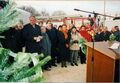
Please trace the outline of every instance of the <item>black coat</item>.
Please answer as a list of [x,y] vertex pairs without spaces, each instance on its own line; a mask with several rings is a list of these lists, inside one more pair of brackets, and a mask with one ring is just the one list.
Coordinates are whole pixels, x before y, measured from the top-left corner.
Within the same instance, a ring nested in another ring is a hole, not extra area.
[[109,37],[111,33],[108,31],[104,32],[103,31],[100,35],[100,41],[105,41],[109,40]]
[[5,36],[5,39],[1,39],[1,42],[4,48],[10,49],[11,51],[15,52],[15,53],[23,51],[22,50],[23,45],[24,47],[24,42],[22,36],[22,30],[17,30],[14,28],[10,28],[10,29],[2,33],[3,36]]
[[116,41],[119,41],[120,43],[120,31],[119,30],[112,33],[116,36]]
[[101,41],[100,38],[100,33],[96,33],[95,38],[95,40],[96,42]]
[[64,33],[63,34],[60,30],[57,35],[58,37],[58,48],[60,55],[62,59],[62,60],[66,60],[67,59],[67,55],[66,52],[67,54],[66,42],[65,38]]
[[70,45],[71,35],[72,29],[68,30],[68,42]]
[[57,43],[57,32],[58,32],[56,28],[55,29],[54,27],[50,30],[47,29],[46,33],[47,33],[49,38],[51,42],[52,47],[56,47]]
[[34,37],[37,37],[41,35],[41,31],[39,26],[35,24],[35,27],[34,27],[30,24],[28,24],[24,26],[23,30],[22,34],[23,32],[23,37],[25,42],[26,52],[33,53],[41,53],[42,46],[41,45],[41,40],[40,42],[36,42],[34,39]]

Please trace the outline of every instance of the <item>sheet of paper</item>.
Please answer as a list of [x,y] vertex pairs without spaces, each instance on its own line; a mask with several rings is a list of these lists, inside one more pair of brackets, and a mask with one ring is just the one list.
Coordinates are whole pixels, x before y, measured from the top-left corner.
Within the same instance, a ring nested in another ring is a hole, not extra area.
[[120,44],[120,43],[115,43],[110,47],[108,48],[114,49],[118,49],[118,48]]

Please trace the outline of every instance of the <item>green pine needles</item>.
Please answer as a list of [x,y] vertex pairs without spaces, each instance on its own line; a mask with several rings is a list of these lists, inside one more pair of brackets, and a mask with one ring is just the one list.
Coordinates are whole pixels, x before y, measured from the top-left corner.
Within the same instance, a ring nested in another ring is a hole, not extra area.
[[16,9],[16,5],[13,0],[9,0],[9,2],[4,8],[0,10],[0,32],[2,32],[9,29],[11,27],[15,26],[18,22],[18,18],[17,18],[19,14],[19,13]]
[[[42,54],[39,55],[34,53],[23,53],[21,52],[16,54],[9,50],[8,49],[0,48],[0,82],[43,82],[44,80],[42,72],[42,68],[41,67],[47,63],[51,58],[50,56],[41,59],[39,58],[44,57],[44,55]],[[10,2],[2,9],[0,9],[0,33],[4,32],[4,31],[9,29],[11,27],[15,26],[19,21],[18,17],[19,13],[16,9],[16,5],[13,0],[7,0]],[[32,62],[34,65],[33,67],[29,67],[29,66]]]
[[[41,67],[47,63],[51,58],[50,56],[44,58],[45,59],[40,60],[41,56],[43,58],[43,54],[38,55],[34,53],[24,53],[20,52],[14,55],[16,56],[14,57],[11,56],[11,51],[7,49],[1,48],[0,49],[0,82],[43,82],[44,80],[43,76],[42,69]],[[10,57],[14,58],[14,60],[11,64],[10,61],[9,63]],[[34,65],[33,67],[29,67],[29,64],[31,64],[31,61]]]

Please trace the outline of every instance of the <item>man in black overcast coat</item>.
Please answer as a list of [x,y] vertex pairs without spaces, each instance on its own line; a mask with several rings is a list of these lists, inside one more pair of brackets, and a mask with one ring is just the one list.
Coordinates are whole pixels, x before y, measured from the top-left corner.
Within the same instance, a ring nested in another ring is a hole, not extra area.
[[109,40],[109,36],[111,35],[111,32],[109,32],[106,26],[103,31],[103,32],[100,33],[100,41],[105,41]]
[[56,49],[57,45],[57,30],[55,27],[54,28],[52,23],[47,23],[47,29],[46,33],[47,33],[49,38],[51,42],[51,58],[52,58],[51,62],[52,66],[58,66],[56,65],[57,51]]
[[16,53],[21,52],[22,52],[22,47],[24,46],[24,42],[22,36],[23,23],[22,22],[18,23],[15,27],[12,27],[8,30],[4,31],[1,35],[5,36],[5,38],[3,39],[1,39],[2,46],[5,48],[9,49],[14,52]]
[[31,53],[36,53],[40,54],[41,52],[42,47],[41,43],[41,39],[42,39],[40,27],[37,25],[36,24],[36,18],[33,16],[31,16],[29,17],[30,23],[24,26],[23,30],[22,34],[23,32],[23,37],[25,42],[26,52]]

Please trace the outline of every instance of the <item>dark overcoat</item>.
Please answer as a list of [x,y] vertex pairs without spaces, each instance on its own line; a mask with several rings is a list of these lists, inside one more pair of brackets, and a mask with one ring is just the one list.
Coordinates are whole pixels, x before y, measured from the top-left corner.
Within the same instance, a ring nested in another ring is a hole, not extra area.
[[40,42],[36,42],[34,39],[34,37],[37,37],[41,35],[41,31],[39,26],[35,24],[35,26],[30,25],[32,24],[29,24],[25,25],[22,32],[23,36],[25,42],[26,52],[33,53],[39,53],[40,55],[42,47],[41,44],[41,40]]

